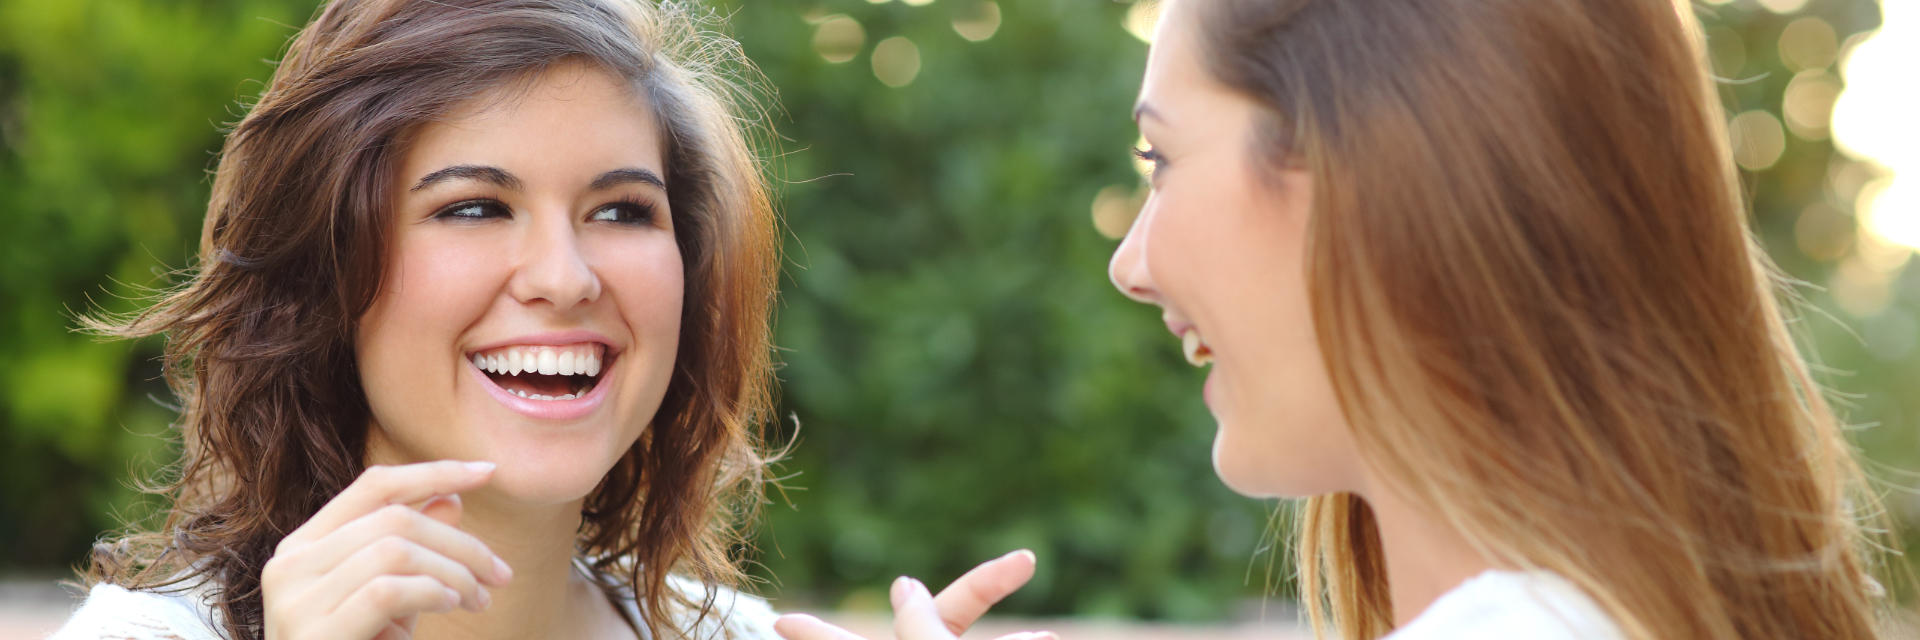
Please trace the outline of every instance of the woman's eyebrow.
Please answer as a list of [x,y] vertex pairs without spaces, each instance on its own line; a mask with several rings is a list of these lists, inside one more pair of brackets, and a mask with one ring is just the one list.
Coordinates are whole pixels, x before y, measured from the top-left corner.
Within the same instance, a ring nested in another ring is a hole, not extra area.
[[596,191],[623,184],[637,182],[647,184],[664,189],[666,185],[659,175],[649,169],[628,167],[609,171],[600,175],[589,186],[589,190]]
[[1147,118],[1164,121],[1164,117],[1159,114],[1155,109],[1143,100],[1137,103],[1132,113],[1132,118],[1136,124]]
[[470,179],[482,181],[510,190],[521,190],[522,182],[514,175],[498,167],[474,165],[456,165],[432,172],[422,177],[410,190],[416,192],[438,183],[459,179]]

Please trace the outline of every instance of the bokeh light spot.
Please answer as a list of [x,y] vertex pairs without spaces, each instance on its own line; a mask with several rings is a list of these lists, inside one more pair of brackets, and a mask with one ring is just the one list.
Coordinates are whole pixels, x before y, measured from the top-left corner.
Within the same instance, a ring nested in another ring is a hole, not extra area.
[[1814,17],[1805,17],[1793,21],[1784,28],[1779,39],[1778,50],[1783,63],[1791,70],[1824,69],[1835,62],[1838,52],[1838,40],[1834,28],[1824,20]]
[[1708,53],[1714,76],[1721,78],[1732,78],[1742,71],[1746,62],[1746,43],[1738,31],[1722,26],[1714,26],[1705,30]]
[[1832,262],[1846,256],[1853,246],[1856,230],[1853,218],[1846,212],[1823,202],[1817,202],[1805,208],[1797,218],[1794,227],[1795,244],[1804,256],[1823,262]]
[[1780,14],[1791,14],[1799,11],[1807,4],[1807,0],[1759,0],[1759,4],[1772,12]]
[[912,6],[925,6],[932,3],[935,0],[902,0],[905,5]]
[[817,24],[812,42],[814,50],[827,62],[836,64],[850,61],[859,53],[865,42],[865,30],[858,21],[845,15],[832,15],[824,18]]
[[1778,119],[1769,112],[1762,110],[1753,110],[1739,114],[1733,118],[1728,127],[1735,161],[1744,169],[1757,172],[1770,168],[1778,161],[1785,149],[1785,135]]
[[921,69],[921,57],[917,47],[908,37],[896,36],[884,40],[877,44],[872,55],[872,68],[876,78],[888,86],[898,88],[912,83]]
[[1111,185],[1101,189],[1096,195],[1092,203],[1091,211],[1093,227],[1104,237],[1117,240],[1125,236],[1144,204],[1145,194],[1142,188]]
[[1870,317],[1876,315],[1886,308],[1891,294],[1887,276],[1857,259],[1848,259],[1840,264],[1833,272],[1829,284],[1829,290],[1836,304],[1851,315],[1857,317]]
[[1151,44],[1161,8],[1156,0],[1135,0],[1125,15],[1123,26],[1131,35],[1143,42]]
[[964,39],[974,42],[984,41],[992,37],[1001,25],[1001,13],[998,4],[989,0],[975,2],[953,18],[952,27]]
[[1818,140],[1826,138],[1834,104],[1843,89],[1838,78],[1823,71],[1814,70],[1800,72],[1790,81],[1784,92],[1782,113],[1788,129],[1798,137],[1809,140]]

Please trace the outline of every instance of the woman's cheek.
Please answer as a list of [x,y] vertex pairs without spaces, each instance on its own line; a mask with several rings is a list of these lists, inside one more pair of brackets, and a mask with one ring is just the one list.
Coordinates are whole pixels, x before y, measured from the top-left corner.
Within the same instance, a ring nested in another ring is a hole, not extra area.
[[662,332],[677,337],[685,293],[684,267],[677,245],[669,234],[629,239],[626,243],[614,239],[596,243],[593,254],[596,273],[608,293],[612,295],[638,340],[659,339]]

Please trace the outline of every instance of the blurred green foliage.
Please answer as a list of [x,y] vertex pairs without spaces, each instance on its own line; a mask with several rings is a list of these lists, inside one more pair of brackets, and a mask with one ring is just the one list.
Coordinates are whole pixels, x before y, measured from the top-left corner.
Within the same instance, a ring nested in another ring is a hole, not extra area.
[[[1215,619],[1263,589],[1266,558],[1256,556],[1272,505],[1234,496],[1213,477],[1209,461],[1212,423],[1198,401],[1199,374],[1185,365],[1152,309],[1126,301],[1107,285],[1104,267],[1113,244],[1089,222],[1096,193],[1111,186],[1132,194],[1140,180],[1125,156],[1136,135],[1128,116],[1147,47],[1121,27],[1130,4],[1089,0],[942,0],[921,6],[864,0],[723,3],[735,33],[778,91],[775,125],[786,141],[768,150],[790,235],[779,325],[784,411],[800,424],[786,492],[768,510],[757,559],[785,595],[831,605],[883,607],[886,581],[902,572],[944,582],[981,559],[1029,546],[1043,558],[1038,580],[1006,605],[1012,612]],[[58,570],[81,561],[91,538],[144,511],[128,479],[169,461],[167,392],[158,380],[158,343],[102,343],[70,331],[76,311],[136,309],[138,296],[191,262],[220,131],[268,76],[286,40],[314,9],[312,0],[140,2],[0,0],[0,301],[0,529],[0,570]],[[1814,286],[1803,327],[1844,394],[1862,446],[1878,464],[1920,469],[1919,274],[1898,267],[1879,276],[1883,305],[1854,316]],[[1781,158],[1750,178],[1757,232],[1790,275],[1824,286],[1857,250],[1808,241],[1808,218],[1852,235],[1853,166],[1826,141],[1789,135]],[[1776,50],[1788,20],[1741,0],[1707,15],[1731,111],[1779,111],[1791,73]],[[1846,0],[1807,7],[1845,38],[1878,22],[1872,1]],[[1901,522],[1920,522],[1920,501],[1898,493],[1889,500]],[[876,65],[877,43],[898,37],[912,43],[915,65],[895,41]],[[774,428],[776,439],[796,433],[788,421]]]

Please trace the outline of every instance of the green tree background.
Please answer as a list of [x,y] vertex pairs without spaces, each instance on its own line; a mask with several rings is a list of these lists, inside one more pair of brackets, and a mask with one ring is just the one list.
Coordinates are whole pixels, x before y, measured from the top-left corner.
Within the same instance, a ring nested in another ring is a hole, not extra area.
[[[1142,13],[1129,3],[1091,0],[721,2],[735,33],[778,91],[774,124],[785,141],[768,150],[790,236],[779,323],[784,411],[800,424],[786,492],[769,508],[756,559],[784,602],[883,608],[887,579],[904,572],[944,581],[978,561],[1022,545],[1039,551],[1043,571],[1005,607],[1017,612],[1216,620],[1267,589],[1265,543],[1275,505],[1234,496],[1213,477],[1208,458],[1213,426],[1198,399],[1199,374],[1184,364],[1153,310],[1124,300],[1107,285],[1104,264],[1140,193],[1140,179],[1125,153],[1137,136],[1128,117],[1147,47],[1125,27]],[[72,332],[74,314],[87,309],[132,310],[145,288],[165,285],[192,260],[220,131],[261,88],[285,42],[315,9],[313,0],[212,0],[143,2],[0,0],[0,349],[0,571],[57,575],[80,562],[95,536],[154,509],[128,485],[171,459],[169,397],[158,375],[159,342],[103,343]],[[1920,468],[1920,275],[1906,265],[1910,252],[1859,240],[1851,204],[1874,170],[1838,154],[1819,127],[1792,126],[1790,86],[1837,75],[1834,54],[1880,19],[1871,0],[1819,2],[1787,16],[1737,0],[1704,17],[1731,113],[1744,146],[1757,233],[1811,303],[1800,324],[1829,370],[1862,447],[1880,471]],[[1920,507],[1909,493],[1890,492],[1889,504],[1910,540]],[[1782,34],[1807,17],[1819,22],[1810,45]],[[776,438],[795,435],[791,420],[773,427]]]

